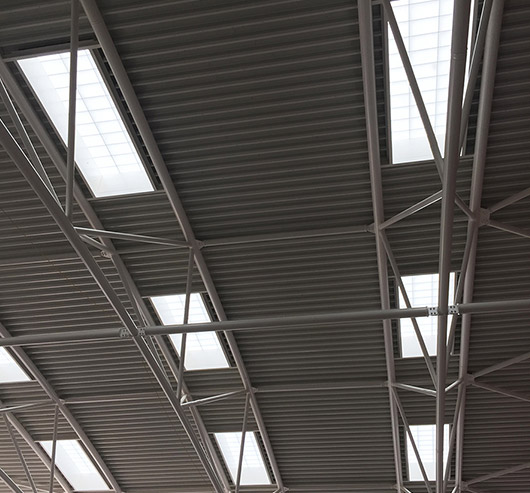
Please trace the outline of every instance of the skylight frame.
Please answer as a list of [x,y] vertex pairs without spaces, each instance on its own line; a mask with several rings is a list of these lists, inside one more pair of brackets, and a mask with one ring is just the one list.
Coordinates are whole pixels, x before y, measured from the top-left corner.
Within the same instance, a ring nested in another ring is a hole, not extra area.
[[[218,370],[231,367],[228,355],[216,331],[206,332],[188,333],[186,342],[185,369],[189,371]],[[183,323],[183,318],[185,294],[173,294],[150,297],[151,303],[159,319],[163,325],[177,325]],[[190,304],[189,323],[210,323],[212,320],[201,293],[195,292],[190,295]],[[180,358],[182,334],[170,334],[169,338],[176,353]],[[169,314],[165,309],[164,304],[172,302],[173,308]],[[205,347],[210,354],[209,358],[205,353],[201,354]]]
[[[79,440],[73,439],[65,439],[56,441],[56,466],[75,491],[83,492],[112,491],[104,476],[89,455]],[[51,458],[53,442],[52,440],[45,440],[37,442],[48,456]],[[65,457],[67,462],[75,463],[75,460],[83,462],[77,471],[73,472],[70,468],[72,464],[65,463]],[[90,474],[93,478],[82,477],[83,474]],[[78,455],[72,458],[71,453]],[[85,469],[85,472],[80,471],[81,467]],[[87,481],[92,481],[88,485]],[[96,484],[92,483],[96,480]],[[73,476],[75,473],[77,477]]]
[[[401,277],[403,283],[412,307],[423,306],[438,306],[439,273],[430,274],[420,274],[405,276]],[[423,356],[412,322],[410,318],[398,319],[399,341],[400,357],[406,359],[415,358]],[[437,341],[438,321],[436,317],[421,317],[416,319],[429,354],[431,357],[435,357],[437,352]],[[410,285],[415,282],[419,284],[428,282],[435,290],[430,292],[430,296],[423,296],[414,292],[414,288]],[[456,282],[456,272],[452,271],[450,274],[448,303],[453,305],[455,296]],[[403,296],[398,286],[396,286],[397,293],[396,302],[398,308],[406,308]],[[450,325],[454,315],[448,316],[448,325]]]
[[[264,455],[258,441],[256,432],[246,430],[240,486],[261,486],[273,484],[266,464]],[[215,439],[225,465],[235,485],[238,469],[242,432],[238,431],[236,432],[220,432],[214,433]],[[249,481],[249,477],[253,473],[248,470],[248,462],[256,460],[260,463],[255,467],[261,469],[256,473],[267,482],[261,482]],[[252,457],[248,458],[249,450]],[[226,439],[231,440],[229,445]]]
[[[412,434],[429,482],[436,481],[436,424],[421,424],[417,425],[408,425]],[[408,480],[412,482],[424,480],[423,476],[408,434],[406,433],[405,453],[406,463],[406,468]],[[446,468],[449,451],[450,424],[444,424],[443,440],[444,442],[443,446],[444,450],[443,465],[444,471]],[[423,443],[419,434],[421,430],[424,437],[429,432],[432,441],[428,447]],[[422,456],[422,450],[425,455],[426,448],[429,448],[428,452],[431,457]]]
[[[93,197],[100,198],[125,196],[156,191],[156,186],[145,156],[126,113],[105,69],[97,51],[89,48],[85,48],[78,51],[78,81],[76,123],[76,168]],[[18,67],[59,139],[67,146],[68,108],[67,90],[64,85],[69,78],[69,52],[64,51],[17,58]],[[44,63],[62,63],[67,71],[59,74],[47,74],[48,82],[54,77],[61,80],[59,89],[51,87],[39,81],[38,73],[28,74],[28,70],[35,71],[37,61],[41,66],[41,79]],[[84,84],[83,72],[96,79]],[[90,85],[100,93],[95,95],[87,92]],[[95,106],[91,109],[84,105],[89,101]],[[99,120],[104,114],[108,115],[106,120]],[[90,145],[88,141],[96,141],[97,145]],[[101,109],[96,107],[105,104],[109,105]]]
[[25,369],[10,352],[6,347],[0,347],[0,385],[14,383],[23,383],[32,381],[30,374]]

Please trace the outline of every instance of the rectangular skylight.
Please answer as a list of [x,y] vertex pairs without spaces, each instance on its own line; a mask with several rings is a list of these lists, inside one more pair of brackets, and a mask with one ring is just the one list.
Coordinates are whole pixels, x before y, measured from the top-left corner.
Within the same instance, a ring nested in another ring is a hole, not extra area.
[[[247,432],[245,438],[241,478],[241,485],[254,485],[271,484],[270,478],[265,466],[262,455],[257,442],[256,437],[254,432]],[[221,451],[234,483],[236,482],[242,436],[242,432],[225,432],[215,434],[216,439]]]
[[[425,275],[404,276],[402,279],[412,307],[438,306],[438,296],[439,274],[427,274]],[[411,319],[400,319],[400,326],[402,357],[418,357],[423,355],[415,333]],[[422,317],[417,319],[418,324],[427,348],[430,355],[436,355],[437,349],[437,325],[438,321],[437,317]],[[449,298],[449,304],[454,304],[455,273],[451,273],[450,277]],[[406,307],[401,291],[399,292],[399,307]],[[453,317],[449,316],[449,323]]]
[[[186,342],[185,366],[186,370],[195,370],[225,368],[230,367],[216,332],[189,333]],[[185,295],[175,295],[157,296],[150,298],[161,321],[165,325],[183,324],[184,316]],[[192,293],[190,297],[190,307],[188,324],[211,322],[209,314],[199,293]],[[171,334],[170,338],[177,353],[181,350],[182,334]]]
[[[76,491],[101,491],[110,489],[83,448],[77,440],[57,440],[56,449],[56,463],[57,467]],[[51,458],[52,452],[52,441],[41,441],[40,444]]]
[[[453,7],[453,0],[397,0],[391,2],[419,87],[439,145],[443,153],[447,109],[451,42]],[[389,52],[391,133],[393,162],[399,163],[433,159],[430,147],[390,27],[388,27],[389,39],[388,54]]]
[[[434,481],[436,480],[436,429],[435,425],[411,425],[410,429],[427,475],[428,479]],[[410,481],[422,481],[423,477],[408,434],[407,435],[407,453],[408,477]],[[446,465],[449,451],[449,426],[447,423],[444,427],[444,470]]]
[[[78,55],[78,64],[75,157],[77,165],[94,195],[98,197],[153,191],[153,186],[128,132],[121,118],[115,103],[95,62],[90,50],[79,50]],[[66,144],[68,133],[69,63],[69,52],[22,59],[17,61],[49,117],[62,139]]]
[[9,353],[4,347],[0,347],[0,383],[6,383],[17,382],[30,381],[30,378]]

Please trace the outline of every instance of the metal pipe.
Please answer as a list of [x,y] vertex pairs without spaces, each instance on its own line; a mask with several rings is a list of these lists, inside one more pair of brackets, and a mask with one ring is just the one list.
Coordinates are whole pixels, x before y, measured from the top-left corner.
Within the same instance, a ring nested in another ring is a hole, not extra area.
[[[266,331],[287,328],[300,328],[348,325],[354,322],[426,317],[439,308],[433,307],[420,307],[416,308],[370,310],[295,316],[277,317],[258,319],[238,320],[180,325],[166,325],[145,327],[145,336],[151,336],[218,331],[229,333],[240,330],[261,330]],[[0,338],[0,347],[9,347],[67,342],[120,338],[125,339],[131,337],[130,333],[122,327],[103,329],[93,329],[59,332],[52,332],[45,334],[34,334],[11,337],[7,334],[4,338]],[[453,312],[462,314],[477,313],[523,312],[530,311],[530,299],[466,303],[448,306]],[[142,338],[135,334],[134,339]]]
[[[51,468],[51,462],[49,456],[44,451],[41,446],[36,443],[24,427],[12,413],[6,413],[5,416],[12,426],[41,461],[49,471]],[[61,486],[65,493],[74,493],[70,485],[58,469],[55,473],[55,478]]]
[[512,233],[521,237],[530,238],[530,230],[525,229],[518,227],[510,225],[492,219],[488,219],[487,225],[496,229]]
[[92,236],[96,236],[100,238],[105,238],[123,240],[127,240],[144,243],[150,243],[178,247],[189,248],[189,245],[184,241],[174,240],[163,238],[119,232],[109,231],[98,229],[79,227],[75,228],[78,233]]
[[467,124],[473,99],[475,86],[478,76],[482,58],[490,14],[492,6],[493,0],[485,0],[483,6],[477,34],[471,60],[470,68],[464,100],[462,112],[462,120],[460,134],[460,149],[464,147],[464,142],[468,125]]
[[[0,141],[9,155],[48,210],[107,298],[110,304],[128,331],[134,336],[138,336],[138,330],[136,326],[107,279],[72,225],[55,201],[51,199],[50,194],[33,167],[3,123],[0,126]],[[205,470],[215,489],[219,493],[223,492],[223,488],[215,472],[207,458],[191,426],[188,422],[170,383],[165,374],[158,364],[156,359],[143,339],[135,338],[135,343],[140,351],[179,418],[195,449],[204,466]]]
[[29,158],[42,179],[57,202],[59,203],[59,200],[51,182],[27,132],[20,118],[5,86],[2,80],[0,78],[0,98],[7,110],[9,115],[15,126],[28,155]]
[[472,385],[475,387],[490,391],[496,393],[519,400],[525,402],[530,402],[530,396],[518,393],[514,391],[508,390],[492,385],[481,382],[473,381]]
[[436,402],[436,493],[443,493],[444,463],[444,449],[445,397],[446,375],[447,330],[448,314],[447,310],[450,281],[454,209],[456,194],[456,180],[460,154],[459,138],[462,113],[462,101],[464,84],[467,36],[469,24],[470,6],[470,0],[461,0],[454,3],[451,48],[451,59],[449,76],[448,104],[446,130],[445,157],[442,179],[442,193],[439,260],[439,283],[438,302],[441,312],[438,321],[437,348],[437,387],[438,391]]
[[442,195],[442,191],[441,190],[427,197],[419,202],[397,214],[391,218],[383,222],[379,225],[379,229],[383,230],[402,220],[431,205],[435,203],[441,199]]
[[80,237],[82,241],[91,246],[101,251],[101,252],[105,252],[112,255],[114,252],[114,250],[99,242],[85,235],[81,234]]
[[46,400],[48,401],[43,401],[23,404],[0,408],[0,413],[5,413],[14,412],[25,409],[41,407],[50,406],[54,404],[52,400]]
[[237,474],[235,486],[235,493],[239,493],[240,489],[241,477],[243,465],[243,461],[245,444],[247,425],[249,410],[250,394],[246,393],[244,413],[242,428],[242,432],[240,446]]
[[530,359],[530,352],[527,352],[512,358],[508,359],[487,367],[472,374],[472,377],[475,379],[496,371],[503,369],[507,367]]
[[[385,232],[381,230],[380,234],[383,245],[386,251],[387,257],[405,302],[406,308],[411,308],[411,303],[400,274],[398,266],[392,251]],[[435,388],[437,384],[436,379],[436,373],[422,334],[417,321],[415,318],[411,318],[411,320],[422,354]]]
[[77,76],[78,55],[79,33],[79,4],[78,0],[71,0],[70,49],[69,92],[68,125],[67,148],[67,168],[66,191],[66,199],[65,212],[67,217],[72,221],[73,213],[74,183],[75,169],[75,145],[76,123]]
[[[477,125],[470,198],[470,207],[473,213],[478,214],[481,204],[484,174],[493,94],[504,4],[504,0],[496,0],[493,4],[489,19],[484,52]],[[463,466],[465,409],[467,386],[462,384],[458,390],[462,400],[462,411],[457,425],[455,478],[457,487],[461,490],[463,479],[462,474]],[[472,245],[468,266],[465,273],[463,304],[469,304],[473,298],[476,257],[478,237],[478,227],[471,221],[468,225],[468,237],[472,238]],[[466,379],[468,372],[469,350],[471,319],[470,315],[464,315],[462,319],[459,370],[459,378]]]
[[14,447],[29,484],[33,493],[37,493],[37,490],[27,463],[21,450],[11,425],[6,416],[3,416],[4,422],[6,427],[12,443]]
[[15,493],[24,493],[12,479],[5,471],[4,469],[0,468],[0,479],[2,479],[4,483],[8,486],[9,489]]
[[502,476],[520,471],[525,469],[530,468],[530,461],[525,463],[521,464],[511,467],[480,476],[472,480],[466,481],[466,485],[470,485],[485,481],[491,479],[497,478]]
[[[190,302],[193,276],[193,265],[194,259],[193,252],[190,248],[189,254],[187,275],[185,293],[185,298],[183,320],[183,324],[187,326],[189,319]],[[179,364],[177,384],[177,396],[180,400],[182,393],[183,379],[186,351],[187,335],[185,332],[181,337],[181,343],[179,355]]]
[[260,242],[277,241],[295,239],[301,239],[315,237],[337,236],[371,232],[369,225],[357,227],[348,227],[326,228],[307,230],[267,234],[239,236],[227,238],[220,238],[201,241],[204,247],[219,246],[253,243]]
[[58,420],[59,410],[58,406],[55,406],[54,418],[53,435],[52,441],[51,462],[50,474],[49,489],[49,493],[53,493],[53,485],[55,477],[56,457],[57,440],[58,424]]
[[492,213],[496,212],[501,209],[516,202],[525,198],[530,195],[530,187],[527,188],[508,197],[500,201],[488,208],[489,212]]
[[443,492],[447,491],[447,487],[449,480],[450,475],[451,467],[452,456],[454,448],[456,438],[457,426],[460,415],[462,411],[462,397],[459,393],[455,406],[455,411],[449,439],[448,450],[445,470],[443,482]]
[[213,396],[195,400],[191,401],[186,401],[182,402],[182,407],[193,406],[197,406],[210,403],[217,402],[242,393],[246,391],[243,389],[241,390],[233,391]]
[[436,397],[436,392],[435,390],[423,388],[411,385],[400,383],[395,383],[391,385],[394,387],[413,392],[418,393],[432,397]]
[[415,455],[426,487],[428,492],[432,493],[432,489],[430,485],[428,476],[424,467],[422,459],[418,449],[403,408],[401,403],[399,397],[394,389],[391,389],[392,396],[396,404],[403,423],[408,436]]
[[[359,0],[358,5],[359,30],[361,53],[364,100],[370,174],[371,191],[373,210],[377,260],[381,309],[386,310],[390,309],[390,303],[387,262],[385,251],[379,232],[380,226],[384,221],[384,210],[382,188],[378,123],[373,35],[372,0]],[[401,453],[397,407],[393,394],[392,385],[396,382],[391,321],[387,319],[383,321],[386,368],[389,385],[388,393],[390,412],[396,480],[399,490],[403,485],[401,458]]]

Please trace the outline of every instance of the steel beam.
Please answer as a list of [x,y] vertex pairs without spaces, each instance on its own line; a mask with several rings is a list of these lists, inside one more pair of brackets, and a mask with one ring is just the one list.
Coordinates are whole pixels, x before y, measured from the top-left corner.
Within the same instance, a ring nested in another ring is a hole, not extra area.
[[[390,310],[390,300],[388,278],[387,260],[384,246],[381,239],[380,226],[384,221],[384,213],[379,141],[376,92],[375,67],[373,39],[372,0],[358,0],[359,31],[361,52],[364,99],[371,187],[375,235],[380,297],[382,310]],[[387,376],[389,383],[388,395],[390,411],[396,481],[399,489],[403,486],[399,429],[397,404],[394,398],[392,385],[396,382],[391,320],[385,319],[383,323],[383,328]]]
[[[66,181],[66,164],[41,120],[23,93],[5,62],[0,57],[0,76],[18,106],[60,174]],[[121,258],[117,253],[110,239],[104,237],[100,239],[106,248],[123,284],[127,289],[128,294],[132,295],[134,299],[131,301],[138,317],[147,321],[149,325],[154,325],[154,321],[142,297],[132,279]],[[209,451],[212,460],[225,486],[225,490],[229,488],[228,480],[198,410],[191,407],[190,411],[201,439]],[[103,225],[80,187],[74,181],[74,198],[90,224],[93,231],[100,232],[104,230]],[[163,337],[155,336],[156,341],[175,379],[177,378],[178,370],[172,353]],[[41,384],[45,390],[49,384],[42,376]],[[73,259],[79,259],[78,255],[74,255]],[[184,384],[183,391],[188,392]]]
[[507,206],[517,202],[529,196],[530,196],[530,187],[527,188],[508,197],[496,203],[488,208],[489,212],[492,213],[496,212],[501,209]]
[[442,195],[442,191],[438,191],[410,207],[402,211],[391,218],[383,222],[379,225],[379,229],[383,230],[406,218],[427,207],[437,202],[441,199]]
[[12,492],[17,493],[24,493],[11,477],[6,473],[4,469],[0,468],[0,478]]
[[505,368],[512,365],[517,364],[530,359],[530,352],[527,352],[520,355],[507,359],[478,371],[472,374],[472,377],[475,379],[491,373]]
[[475,387],[490,391],[491,392],[496,393],[516,399],[521,401],[530,403],[530,395],[523,394],[510,390],[474,380],[471,385]]
[[3,419],[12,443],[14,447],[29,484],[33,493],[38,493],[30,471],[25,458],[20,448],[17,440],[11,425],[6,416],[4,414]]
[[[86,15],[99,42],[129,109],[157,173],[186,240],[193,250],[197,267],[211,300],[219,320],[224,321],[227,317],[207,265],[173,181],[170,175],[139,101],[101,14],[94,0],[80,0]],[[250,403],[261,437],[279,489],[284,490],[282,478],[256,397],[251,391],[252,385],[242,357],[233,334],[227,332],[225,336],[239,371],[243,384],[247,391],[251,393]]]
[[[35,442],[29,433],[12,413],[6,413],[5,415],[7,419],[13,427],[26,443],[42,462],[48,470],[51,470],[51,461],[48,455],[46,454],[41,446]],[[55,473],[55,478],[62,488],[65,493],[73,493],[73,490],[68,482],[58,470]]]
[[68,218],[72,221],[73,211],[74,189],[75,163],[76,116],[77,84],[77,75],[79,36],[79,0],[71,0],[70,48],[69,85],[68,127],[67,142],[67,164],[66,195],[65,212]]
[[[4,148],[38,196],[83,262],[107,298],[110,304],[128,331],[134,336],[138,336],[138,329],[104,274],[86,246],[58,204],[53,199],[50,193],[29,161],[3,123],[0,126],[0,141]],[[223,493],[224,488],[195,434],[193,427],[189,424],[171,385],[166,376],[146,342],[141,338],[135,338],[134,341],[180,420],[199,458],[203,464],[206,472],[213,485],[216,492]]]
[[454,3],[451,48],[451,59],[449,75],[448,103],[444,160],[440,229],[439,270],[439,281],[438,304],[442,311],[438,321],[437,346],[437,387],[438,391],[436,402],[436,493],[443,493],[444,481],[444,440],[445,406],[446,366],[448,312],[445,308],[448,303],[452,255],[452,240],[454,221],[454,207],[456,195],[456,181],[460,155],[460,130],[462,115],[462,103],[467,49],[466,49],[470,10],[470,0],[461,0]]
[[[353,322],[427,317],[440,309],[436,307],[418,307],[416,308],[370,310],[295,316],[290,316],[191,324],[152,326],[142,328],[146,336],[158,336],[163,335],[220,331],[228,333],[241,330],[257,330],[264,331],[291,328],[289,329],[314,327],[347,326]],[[122,327],[115,328],[91,329],[74,331],[52,332],[45,334],[34,334],[0,338],[0,347],[12,347],[28,345],[51,344],[62,342],[108,339],[140,339],[144,337],[137,334],[132,334]],[[530,299],[480,302],[452,305],[444,308],[461,314],[484,313],[521,312],[530,312]]]
[[[498,0],[493,3],[488,24],[482,72],[476,136],[470,197],[470,207],[475,216],[480,212],[489,128],[498,50],[504,4],[504,0]],[[468,225],[468,239],[472,245],[470,256],[464,279],[464,287],[463,300],[464,304],[471,302],[473,298],[476,257],[478,237],[477,223],[471,220]],[[464,442],[465,410],[466,396],[467,389],[466,385],[460,385],[458,390],[462,403],[462,410],[458,421],[456,443],[456,463],[455,478],[457,487],[462,490],[462,477]],[[470,333],[471,327],[471,317],[465,314],[462,319],[459,370],[459,378],[463,380],[467,377],[468,371]]]
[[163,238],[141,235],[120,232],[108,231],[100,229],[96,229],[80,227],[75,228],[78,233],[95,237],[122,240],[163,245],[167,246],[176,247],[189,248],[189,245],[184,241],[174,240]]
[[507,232],[526,238],[530,238],[530,230],[507,224],[493,219],[488,219],[487,223],[490,227]]
[[530,462],[526,462],[518,465],[500,470],[487,474],[478,477],[471,480],[465,482],[466,486],[471,485],[491,479],[497,478],[526,469],[530,468]]

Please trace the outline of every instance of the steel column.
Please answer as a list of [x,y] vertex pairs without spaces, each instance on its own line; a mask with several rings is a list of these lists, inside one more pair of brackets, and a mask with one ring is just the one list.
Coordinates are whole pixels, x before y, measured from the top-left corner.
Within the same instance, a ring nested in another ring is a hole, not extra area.
[[[390,309],[390,302],[386,253],[380,236],[380,226],[384,221],[384,215],[378,127],[373,36],[372,0],[358,0],[359,30],[361,53],[366,126],[367,132],[369,165],[374,222],[377,261],[381,306],[384,311]],[[391,320],[383,320],[383,328],[387,376],[389,383],[388,393],[390,412],[394,455],[395,471],[398,489],[402,489],[403,483],[401,461],[401,453],[397,407],[393,394],[392,385],[396,382],[394,363],[394,355]]]
[[452,239],[454,215],[454,206],[456,195],[456,178],[460,155],[460,130],[462,114],[462,102],[464,87],[467,36],[469,24],[470,0],[460,0],[454,3],[451,48],[446,136],[444,159],[440,233],[439,270],[439,282],[438,305],[441,312],[438,322],[437,347],[437,386],[438,392],[436,401],[436,493],[443,493],[444,463],[444,449],[445,398],[446,374],[447,331],[448,313],[447,308],[449,292],[452,252]]
[[[470,197],[470,208],[474,214],[478,214],[481,206],[482,191],[490,120],[500,34],[504,4],[504,0],[497,0],[493,4],[488,25],[484,55],[479,103],[473,170]],[[472,247],[467,268],[465,272],[463,302],[468,303],[473,300],[475,269],[478,235],[478,230],[475,222],[471,221],[468,225],[468,236],[471,240]],[[466,385],[461,385],[458,390],[462,401],[462,411],[458,420],[456,444],[456,466],[455,477],[457,487],[462,490],[462,479],[466,395],[467,389]],[[468,373],[469,343],[470,339],[471,317],[464,315],[462,319],[459,372],[459,379],[465,379]]]

